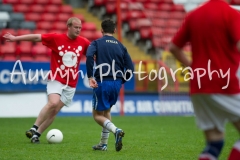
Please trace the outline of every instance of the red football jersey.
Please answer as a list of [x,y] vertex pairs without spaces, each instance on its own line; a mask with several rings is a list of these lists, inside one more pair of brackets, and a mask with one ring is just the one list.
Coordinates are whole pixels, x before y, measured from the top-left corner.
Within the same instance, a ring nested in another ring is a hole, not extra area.
[[[192,68],[194,77],[190,82],[190,93],[214,93],[231,94],[240,93],[239,80],[237,76],[237,72],[239,67],[240,58],[240,54],[237,49],[236,45],[240,38],[240,16],[239,12],[230,7],[227,3],[222,0],[210,0],[187,15],[181,27],[174,37],[172,41],[175,45],[181,48],[187,43],[185,42],[190,42],[192,49]],[[198,76],[198,69],[200,69],[199,73],[202,75],[205,69],[205,75],[201,77]]]
[[[42,40],[42,44],[50,48],[52,51],[50,67],[52,75],[50,73],[49,75],[49,79],[54,79],[62,83],[75,88],[77,84],[79,75],[80,74],[79,67],[80,61],[82,56],[87,54],[86,53],[87,49],[90,43],[90,41],[83,37],[79,36],[75,39],[71,39],[66,35],[68,34],[60,34],[53,33],[49,34],[42,34],[41,36]],[[56,76],[55,78],[53,77]]]

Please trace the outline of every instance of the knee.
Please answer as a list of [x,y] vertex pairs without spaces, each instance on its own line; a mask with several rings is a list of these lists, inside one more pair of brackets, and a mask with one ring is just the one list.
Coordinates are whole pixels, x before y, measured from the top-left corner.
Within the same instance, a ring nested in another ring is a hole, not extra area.
[[59,103],[59,101],[49,100],[48,103],[49,108],[52,108],[54,111],[55,109]]

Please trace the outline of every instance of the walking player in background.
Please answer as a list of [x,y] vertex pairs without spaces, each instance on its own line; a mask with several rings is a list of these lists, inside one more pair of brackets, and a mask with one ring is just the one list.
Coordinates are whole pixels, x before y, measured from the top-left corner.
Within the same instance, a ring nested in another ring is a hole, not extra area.
[[[237,76],[237,70],[239,69],[240,55],[240,16],[239,12],[230,7],[226,1],[222,0],[210,0],[187,15],[181,27],[173,39],[169,49],[177,59],[187,67],[191,67],[194,72],[190,82],[190,92],[198,127],[204,132],[206,143],[206,147],[199,156],[199,160],[217,160],[221,152],[224,145],[224,135],[225,123],[227,120],[231,122],[240,134],[240,93],[239,80]],[[237,140],[233,147],[228,160],[240,160],[240,140]],[[192,61],[189,61],[181,49],[187,42],[190,42],[192,49]],[[199,77],[195,69],[201,69],[201,75],[203,72],[203,68],[206,72],[205,76]]]
[[[109,135],[109,131],[115,135],[115,147],[116,151],[120,151],[122,148],[122,137],[124,137],[124,131],[113,124],[111,120],[111,115],[110,111],[112,106],[116,103],[122,84],[131,78],[133,70],[133,64],[128,52],[126,48],[116,39],[113,36],[116,30],[116,25],[111,19],[107,19],[101,22],[103,37],[96,40],[91,43],[87,51],[87,60],[86,64],[87,68],[87,73],[89,80],[89,84],[93,89],[93,98],[92,102],[93,112],[93,118],[102,128],[101,138],[100,143],[92,147],[95,150],[107,150],[107,146]],[[94,58],[96,62],[96,70],[93,77]],[[124,76],[126,71],[126,78]]]
[[67,24],[68,33],[60,34],[53,33],[51,34],[31,34],[18,36],[14,36],[8,33],[3,36],[6,40],[12,42],[19,41],[23,41],[42,42],[42,44],[48,47],[52,50],[52,55],[50,64],[51,72],[57,77],[53,78],[49,73],[49,79],[47,83],[47,88],[48,100],[47,104],[43,107],[38,116],[33,126],[26,132],[26,136],[31,139],[31,143],[40,143],[39,138],[44,131],[50,126],[58,112],[60,111],[63,106],[69,106],[75,93],[77,83],[79,75],[78,74],[80,61],[82,56],[86,54],[87,48],[90,43],[86,38],[79,36],[82,26],[81,21],[77,18],[73,17],[68,19]]

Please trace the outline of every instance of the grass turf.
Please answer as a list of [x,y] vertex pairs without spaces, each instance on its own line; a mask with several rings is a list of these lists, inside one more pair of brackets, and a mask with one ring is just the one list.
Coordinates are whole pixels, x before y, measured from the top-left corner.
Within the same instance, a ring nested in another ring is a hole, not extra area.
[[[101,160],[156,160],[192,160],[197,159],[197,157],[205,145],[202,132],[196,127],[194,117],[172,117],[168,116],[164,117],[156,116],[138,116],[132,117],[128,116],[122,117],[118,116],[114,116],[113,121],[115,125],[124,130],[126,134],[123,140],[123,148],[120,152],[116,152],[114,146],[114,134],[110,135],[108,146],[108,151],[104,152],[100,151],[93,151],[91,147],[99,142],[100,139],[101,127],[95,123],[92,117],[57,117],[52,125],[41,135],[41,144],[31,144],[29,139],[26,138],[25,131],[29,129],[34,122],[36,118],[0,118],[0,159],[3,160],[59,160],[92,160],[96,159]],[[225,145],[219,160],[226,160],[233,144],[239,137],[234,128],[229,123],[226,127],[226,134]],[[63,133],[64,137],[62,144],[48,144],[46,137],[47,131],[54,128],[60,129]]]

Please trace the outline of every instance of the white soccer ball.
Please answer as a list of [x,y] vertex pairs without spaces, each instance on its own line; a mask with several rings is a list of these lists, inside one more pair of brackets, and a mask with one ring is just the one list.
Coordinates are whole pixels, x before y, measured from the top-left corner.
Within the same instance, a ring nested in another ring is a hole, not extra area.
[[61,131],[57,129],[52,129],[47,133],[46,137],[48,142],[51,143],[61,143],[63,139],[63,135]]

